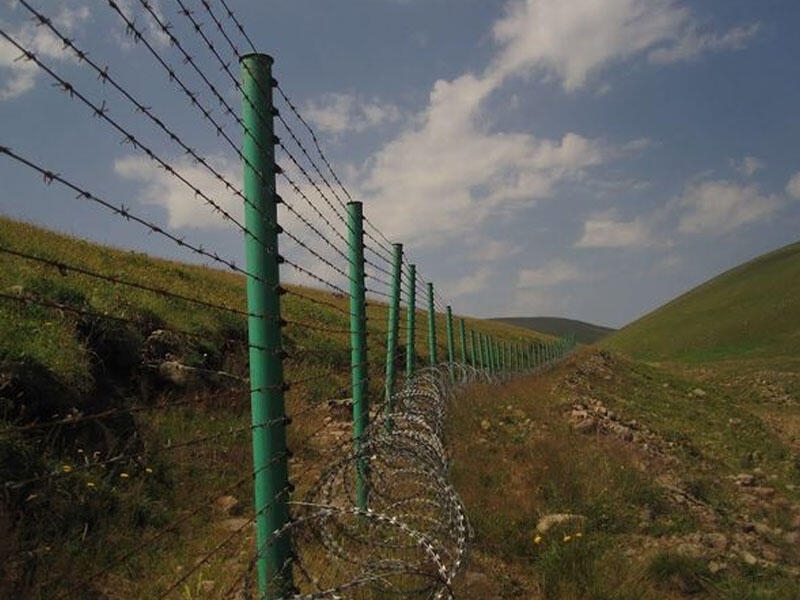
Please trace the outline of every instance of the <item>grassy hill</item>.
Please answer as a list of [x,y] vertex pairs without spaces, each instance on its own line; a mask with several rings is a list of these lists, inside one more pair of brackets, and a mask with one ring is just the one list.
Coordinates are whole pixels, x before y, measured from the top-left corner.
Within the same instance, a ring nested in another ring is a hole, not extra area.
[[476,386],[453,403],[450,430],[454,484],[463,497],[475,535],[468,572],[457,587],[457,597],[559,600],[795,600],[800,586],[800,403],[764,396],[750,401],[747,385],[730,380],[716,383],[662,366],[650,366],[603,350],[581,349],[553,371],[495,386]]
[[626,353],[634,357],[654,361],[679,361],[693,364],[732,359],[765,360],[796,358],[800,340],[800,242],[764,255],[729,271],[690,291],[625,327],[602,342],[603,346]]
[[573,333],[579,343],[590,344],[597,342],[615,331],[614,329],[577,320],[553,317],[497,317],[489,320],[501,322],[550,335],[561,336]]
[[[252,557],[253,541],[251,534],[231,536],[232,522],[215,509],[215,499],[233,494],[240,502],[240,520],[252,515],[251,460],[244,279],[234,274],[105,247],[0,217],[0,488],[0,598],[158,598],[181,573],[224,540],[227,551],[211,556],[170,598],[217,598]],[[331,432],[349,439],[349,412],[328,403],[350,396],[349,299],[313,289],[290,286],[283,299],[284,333],[287,414],[293,419],[288,431],[292,478],[299,497],[312,484],[338,443]],[[374,403],[382,398],[387,306],[371,298],[368,306],[369,395]],[[468,319],[468,327],[509,340],[532,341],[541,337],[506,324]],[[427,365],[426,316],[421,310],[417,316],[417,364]],[[437,314],[438,356],[446,356],[445,319]],[[19,254],[35,256],[52,264],[34,261]],[[169,290],[169,296],[145,288]]]
[[[463,497],[475,536],[465,575],[455,583],[456,597],[561,600],[764,600],[794,600],[800,579],[800,363],[791,360],[784,328],[759,317],[766,331],[758,337],[761,353],[756,371],[722,371],[709,352],[695,368],[645,364],[604,349],[583,349],[550,371],[500,384],[463,389],[453,400],[447,426],[452,480]],[[159,598],[180,575],[200,565],[168,598],[221,598],[252,555],[253,535],[232,530],[252,515],[244,316],[0,253],[0,374],[0,481],[30,481],[0,496],[0,597],[120,600]],[[294,287],[285,297],[286,379],[295,382],[286,395],[292,479],[300,494],[315,481],[337,443],[348,442],[348,411],[326,401],[347,397],[349,370],[348,336],[298,325],[308,321],[334,330],[346,326],[347,300],[315,290]],[[240,310],[244,308],[244,281],[229,273],[107,248],[0,218],[0,248],[29,253]],[[796,274],[796,246],[785,257],[769,255],[720,278],[742,274],[715,296],[718,300],[745,282],[773,293],[775,280]],[[370,301],[370,398],[381,398],[386,306]],[[469,320],[470,327],[510,339],[536,339],[535,334],[501,322]],[[105,414],[112,416],[52,429],[25,429],[26,422]],[[200,376],[183,382],[164,377],[158,366],[173,361],[194,369]],[[672,347],[671,326],[663,325],[647,334],[653,350]],[[215,500],[231,494],[241,501],[240,515],[221,514]],[[750,328],[728,331],[729,344],[749,344]],[[425,330],[418,331],[419,364],[426,364]],[[712,308],[706,331],[729,319]],[[772,303],[752,292],[751,302],[775,311]],[[225,550],[199,562],[222,543]],[[36,300],[51,301],[59,307],[40,306]],[[573,515],[558,524],[555,515]]]

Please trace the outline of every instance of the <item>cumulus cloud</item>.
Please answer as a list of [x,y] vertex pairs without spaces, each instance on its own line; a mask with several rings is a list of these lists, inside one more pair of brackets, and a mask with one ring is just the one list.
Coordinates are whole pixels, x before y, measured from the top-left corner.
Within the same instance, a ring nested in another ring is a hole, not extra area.
[[[5,39],[0,39],[0,72],[5,71],[4,81],[0,86],[0,101],[15,99],[34,88],[39,69],[32,61],[21,58],[23,52]],[[8,35],[23,47],[32,52],[44,62],[48,60],[58,62],[74,63],[77,59],[50,30],[45,27],[36,26],[32,21],[26,20],[19,26],[8,31]],[[52,19],[53,25],[66,34],[71,34],[83,23],[88,20],[90,13],[89,8],[85,6],[70,7],[62,6]]]
[[737,27],[720,34],[704,31],[689,9],[672,0],[558,0],[521,0],[509,3],[505,16],[494,25],[494,39],[504,48],[496,62],[497,70],[503,74],[514,74],[538,69],[555,76],[566,90],[576,90],[584,86],[592,75],[612,62],[628,60],[645,53],[650,63],[662,64],[688,60],[706,52],[741,49],[758,32],[758,23]]
[[[494,131],[487,105],[490,99],[510,78],[543,72],[557,78],[566,90],[576,90],[584,86],[591,75],[613,62],[643,56],[660,49],[682,48],[681,57],[741,45],[747,36],[732,32],[699,35],[696,20],[690,10],[671,1],[633,0],[526,0],[509,2],[505,15],[494,24],[493,35],[498,50],[482,73],[465,73],[451,80],[435,81],[427,105],[398,136],[386,144],[363,168],[357,184],[380,225],[397,236],[420,245],[440,245],[479,227],[490,217],[510,216],[539,200],[554,196],[559,186],[573,181],[591,184],[590,169],[652,147],[653,141],[642,138],[615,145],[568,130],[552,140],[529,133]],[[342,109],[326,116],[329,130],[347,127],[349,103],[342,101]],[[667,57],[654,55],[651,62],[668,62]]]
[[800,199],[800,172],[793,175],[790,179],[786,187],[786,191],[789,196],[794,199]]
[[[127,19],[134,22],[150,43],[162,48],[169,46],[169,37],[161,28],[156,20],[135,0],[115,0],[118,8]],[[122,25],[122,29],[113,29],[113,37],[123,50],[130,50],[136,47],[136,43],[122,21],[118,19]],[[149,0],[149,7],[162,23],[168,22],[161,8],[159,0]]]
[[784,203],[782,198],[776,195],[763,195],[755,185],[740,185],[734,182],[722,180],[692,183],[677,200],[676,204],[682,212],[678,227],[679,232],[688,234],[708,233],[725,234],[745,225],[763,220],[769,217],[782,207]]
[[476,245],[475,249],[470,256],[473,261],[484,262],[490,262],[506,260],[518,254],[522,251],[522,247],[509,241],[499,240],[481,240]]
[[[144,156],[129,156],[114,161],[114,172],[123,178],[140,184],[137,198],[142,204],[158,206],[166,211],[168,226],[172,228],[214,228],[227,227],[231,224],[223,219],[187,186],[176,177],[172,175]],[[172,163],[176,172],[202,191],[241,223],[243,216],[243,203],[220,181],[206,169],[187,158],[181,158]],[[210,157],[209,161],[226,179],[241,190],[241,168],[239,164],[223,157]]]
[[476,271],[452,282],[446,283],[444,287],[451,296],[459,297],[475,294],[484,290],[488,285],[490,276],[492,272],[490,268],[481,268]]
[[581,175],[584,170],[607,160],[612,151],[607,145],[571,132],[556,140],[540,139],[530,134],[493,132],[481,116],[481,104],[495,88],[496,82],[489,78],[466,74],[452,81],[437,80],[431,93],[428,106],[418,119],[418,125],[406,130],[383,147],[367,165],[361,188],[381,224],[395,235],[424,245],[440,244],[476,228],[490,216],[496,216],[500,210],[509,211],[550,195],[558,183]]
[[330,93],[324,95],[321,99],[309,102],[304,109],[303,113],[312,124],[321,131],[332,134],[340,134],[346,132],[361,132],[371,128],[386,124],[397,122],[401,117],[401,110],[393,104],[382,103],[377,100],[367,100],[350,94],[336,93]]
[[519,271],[517,277],[517,289],[548,288],[553,287],[565,283],[585,279],[587,275],[584,271],[575,265],[566,261],[558,259],[549,262],[537,269],[524,269]]
[[650,226],[641,217],[628,221],[617,220],[613,215],[604,214],[593,217],[585,221],[582,237],[574,245],[579,248],[619,248],[649,245],[652,241],[652,234]]
[[740,160],[731,159],[731,166],[736,169],[737,172],[746,177],[750,177],[766,166],[764,162],[755,156],[746,156]]

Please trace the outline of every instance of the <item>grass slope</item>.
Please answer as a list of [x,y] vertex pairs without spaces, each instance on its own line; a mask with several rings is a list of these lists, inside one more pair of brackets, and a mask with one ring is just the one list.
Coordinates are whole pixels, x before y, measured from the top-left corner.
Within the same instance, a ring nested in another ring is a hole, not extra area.
[[577,341],[586,344],[592,344],[604,338],[615,331],[614,329],[577,320],[552,317],[497,317],[489,320],[497,321],[555,336],[563,336],[571,333],[575,334]]
[[[231,493],[241,500],[242,519],[251,516],[251,462],[245,318],[241,315],[162,296],[0,253],[0,292],[16,297],[52,301],[87,313],[82,314],[1,298],[0,303],[0,483],[5,493],[0,499],[0,597],[129,599],[159,597],[178,576],[226,539],[225,551],[213,555],[170,596],[220,598],[252,557],[253,543],[249,530],[232,537],[230,521],[213,510],[216,497]],[[334,453],[332,446],[350,435],[348,410],[328,408],[328,400],[349,396],[350,356],[348,330],[348,299],[311,289],[290,288],[326,305],[288,294],[283,299],[286,379],[295,383],[286,394],[287,414],[295,416],[287,432],[292,456],[290,472],[300,498]],[[0,217],[0,246],[241,310],[245,307],[244,279],[234,274],[100,246]],[[368,310],[370,396],[374,402],[383,396],[386,306],[370,299]],[[499,323],[467,319],[468,328],[516,341],[541,339],[530,332]],[[113,416],[53,428],[13,430],[14,426],[112,410]],[[195,369],[201,376],[183,383],[164,377],[159,365],[170,361]],[[417,314],[417,364],[427,365],[426,314]],[[445,317],[437,315],[438,357],[446,357]],[[154,334],[163,329],[181,329],[195,335]],[[132,551],[133,559],[115,563],[115,557]],[[25,485],[6,488],[4,482],[29,480]],[[324,329],[310,329],[291,322],[311,323]],[[149,539],[146,552],[135,552]]]
[[693,364],[732,359],[770,360],[796,357],[800,339],[800,242],[764,255],[729,271],[690,291],[625,327],[601,342],[603,346],[624,352],[634,357],[654,361],[678,361]]
[[[456,589],[463,598],[523,598],[555,600],[649,600],[703,598],[722,600],[795,600],[800,582],[800,428],[792,433],[775,426],[800,417],[798,402],[747,402],[748,391],[736,385],[722,386],[597,350],[582,350],[551,372],[495,386],[475,387],[453,404],[450,425],[454,483],[464,499],[475,535],[468,572]],[[544,516],[561,514],[577,515],[581,518],[542,532],[536,529]],[[740,486],[735,478],[746,472],[753,482]]]

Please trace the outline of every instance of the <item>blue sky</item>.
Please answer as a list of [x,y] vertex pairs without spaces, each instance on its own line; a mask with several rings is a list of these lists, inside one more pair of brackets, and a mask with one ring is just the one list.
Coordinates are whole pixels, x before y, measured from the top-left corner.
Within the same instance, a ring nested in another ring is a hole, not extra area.
[[[366,214],[392,240],[401,241],[457,312],[482,316],[560,315],[618,327],[727,268],[796,239],[800,224],[799,80],[797,76],[799,4],[793,0],[377,0],[228,1],[258,48],[275,56],[275,76],[319,133],[325,149],[353,196],[364,201]],[[240,263],[241,234],[205,209],[188,189],[120,139],[121,135],[52,85],[52,81],[6,40],[0,40],[0,143]],[[242,181],[236,151],[218,137],[141,45],[133,43],[121,18],[105,2],[84,0],[27,0],[173,129],[232,183]],[[51,184],[5,157],[0,157],[0,212],[102,242],[187,260],[194,257]],[[93,100],[215,200],[240,215],[236,200],[98,78],[18,3],[5,1],[0,9],[2,30]],[[124,0],[117,5],[202,100],[238,143],[238,128],[136,0]],[[238,109],[238,91],[181,14],[178,0],[150,2],[227,101]],[[222,56],[234,59],[200,0],[183,0]],[[337,274],[291,243],[284,248],[294,259],[335,282]],[[326,249],[287,214],[286,222],[321,253]],[[208,0],[212,11],[224,18],[219,0]],[[282,193],[300,208],[300,199],[284,188]],[[232,36],[237,47],[248,49],[241,37]]]

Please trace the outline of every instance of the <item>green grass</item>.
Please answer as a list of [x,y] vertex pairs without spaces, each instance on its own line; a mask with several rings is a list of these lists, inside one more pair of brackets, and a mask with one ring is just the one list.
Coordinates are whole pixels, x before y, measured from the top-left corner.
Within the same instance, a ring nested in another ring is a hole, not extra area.
[[[65,428],[0,433],[0,481],[18,481],[59,473],[10,490],[0,501],[0,532],[0,597],[52,598],[106,565],[109,572],[72,592],[67,597],[150,598],[157,596],[194,562],[230,534],[212,510],[210,501],[244,479],[233,491],[251,516],[249,396],[244,378],[247,374],[246,321],[243,316],[70,272],[0,253],[0,294],[55,302],[90,314],[83,314],[0,298],[0,427],[115,409],[117,416]],[[326,400],[349,396],[350,370],[349,336],[290,325],[284,328],[285,378],[296,383],[286,394],[287,413],[297,416],[288,430],[294,481],[301,495],[331,456],[330,441],[317,433],[329,411]],[[209,268],[153,258],[140,253],[104,247],[0,217],[0,246],[244,311],[245,283],[241,276]],[[289,288],[335,306],[331,308],[289,293],[282,298],[283,318],[335,329],[348,329],[348,300],[316,289]],[[238,538],[180,588],[185,597],[196,597],[204,580],[213,581],[219,595],[246,566],[254,544],[251,535]],[[370,399],[382,399],[387,306],[370,299],[368,310]],[[188,365],[231,374],[230,379],[202,381],[186,388],[162,382],[154,367],[167,356]],[[533,341],[544,337],[511,326],[467,318],[468,328],[508,340]],[[112,567],[113,558],[138,546],[183,516],[185,520],[131,560]],[[417,314],[416,350],[419,367],[428,364],[426,314]],[[447,352],[444,315],[437,314],[438,356],[443,360]],[[185,331],[194,335],[171,334],[147,340],[159,328]],[[103,465],[104,459],[119,455],[125,460]],[[193,507],[205,504],[201,511],[185,516]],[[208,439],[185,447],[179,444]]]
[[730,359],[769,360],[796,356],[800,341],[800,251],[799,242],[762,256],[725,273],[690,291],[620,330],[602,341],[603,346],[626,353],[636,358],[652,361],[678,361],[693,364],[700,364]]
[[[793,407],[752,405],[744,398],[746,389],[701,382],[684,372],[640,363],[608,352],[583,350],[553,372],[504,384],[470,389],[453,403],[449,432],[453,449],[452,478],[463,498],[475,533],[471,570],[485,573],[491,581],[513,581],[498,597],[567,600],[718,598],[726,599],[793,598],[798,580],[785,569],[798,565],[800,554],[777,535],[769,537],[778,555],[776,568],[745,565],[737,554],[724,552],[712,559],[727,565],[711,571],[712,558],[683,553],[681,546],[705,533],[723,533],[729,540],[736,539],[746,519],[787,530],[790,515],[800,512],[800,452],[761,417],[766,413],[779,420]],[[572,402],[600,402],[628,422],[633,418],[664,442],[657,455],[648,455],[638,443],[599,433],[578,434],[567,424]],[[757,469],[764,474],[761,484],[775,488],[774,500],[751,505],[730,477]],[[537,537],[536,524],[543,515],[568,512],[586,517],[584,528],[560,528]],[[707,508],[700,513],[673,499],[672,487],[684,490]],[[484,591],[461,583],[462,597],[475,597]],[[691,393],[701,387],[706,395]]]

